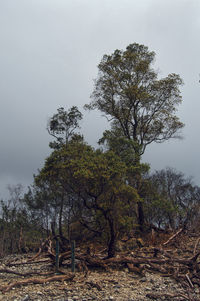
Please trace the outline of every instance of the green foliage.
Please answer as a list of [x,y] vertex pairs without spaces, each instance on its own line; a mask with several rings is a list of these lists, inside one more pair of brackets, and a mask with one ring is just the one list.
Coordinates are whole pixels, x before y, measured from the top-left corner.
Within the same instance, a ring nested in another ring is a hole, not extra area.
[[84,107],[88,109],[97,109],[104,113],[111,120],[114,127],[119,129],[123,136],[134,141],[134,149],[137,156],[141,156],[144,152],[147,146],[153,142],[162,142],[172,138],[179,137],[178,132],[183,126],[175,114],[177,105],[181,104],[181,97],[179,87],[182,83],[180,76],[172,73],[165,78],[158,80],[157,73],[152,67],[155,55],[155,53],[149,51],[147,47],[135,43],[128,46],[125,51],[116,50],[112,55],[104,55],[102,60],[99,65],[99,73],[97,78],[92,96],[92,102]]
[[109,242],[112,235],[115,243],[118,236],[124,234],[120,230],[130,227],[132,219],[130,212],[133,211],[133,205],[138,199],[138,195],[135,189],[127,184],[127,165],[112,151],[103,152],[100,150],[95,150],[83,142],[73,140],[64,147],[54,151],[47,159],[44,167],[35,179],[36,186],[46,182],[53,183],[58,187],[62,187],[66,193],[73,195],[74,203],[79,202],[84,209],[80,218],[94,227],[102,224],[108,228],[107,235]]
[[[123,138],[127,147],[127,140],[131,141],[128,146],[128,153],[122,149],[117,149],[124,155],[125,160],[130,160],[131,153],[136,169],[134,175],[135,179],[129,177],[129,183],[140,192],[142,182],[141,167],[140,162],[147,146],[154,142],[160,143],[172,138],[180,138],[179,131],[185,126],[176,115],[176,109],[182,100],[179,87],[182,83],[180,76],[176,74],[169,74],[166,78],[158,79],[158,73],[152,66],[155,56],[155,52],[150,52],[146,46],[134,43],[127,46],[126,51],[116,50],[110,55],[104,55],[98,67],[99,71],[95,84],[92,96],[92,101],[89,105],[85,105],[85,109],[97,109],[104,113],[111,122],[111,130],[105,132],[100,142],[106,143],[111,148],[116,144],[121,144]],[[142,197],[138,204],[138,223],[142,232],[145,219],[142,202]]]
[[198,186],[193,185],[190,179],[185,178],[183,174],[175,170],[170,168],[166,168],[165,170],[157,171],[149,177],[148,188],[146,185],[144,200],[145,198],[145,204],[146,216],[149,223],[157,224],[160,227],[166,228],[167,227],[174,229],[184,225],[187,226],[192,224],[197,215],[200,202],[200,190]]
[[67,111],[65,111],[63,107],[62,107],[58,109],[58,113],[53,115],[50,119],[48,124],[47,129],[50,135],[57,139],[55,140],[57,141],[52,142],[49,144],[51,148],[56,149],[64,145],[74,136],[75,132],[79,127],[79,122],[82,118],[82,114],[75,105]]
[[[22,196],[22,185],[17,185],[15,186],[8,186],[10,195],[8,201],[1,201],[0,206],[1,217],[0,220],[0,253],[2,256],[10,253],[19,252],[31,249],[33,245],[32,242],[37,240],[37,248],[39,244],[39,240],[42,236],[42,229],[38,227],[38,220],[36,224],[34,219],[31,218],[29,210],[24,206]],[[33,232],[37,234],[33,238],[32,236]]]
[[6,202],[1,201],[1,212],[0,223],[2,247],[0,251],[2,253],[20,250],[18,243],[23,231],[23,246],[33,247],[38,244],[39,239],[51,233],[59,238],[63,248],[72,239],[96,238],[107,243],[109,257],[114,255],[117,240],[126,235],[137,225],[142,231],[144,222],[164,228],[170,227],[174,229],[182,225],[191,225],[192,221],[199,216],[200,189],[182,175],[171,169],[168,169],[149,175],[149,165],[141,162],[141,158],[147,146],[154,142],[160,143],[172,138],[180,138],[179,132],[184,126],[176,115],[177,106],[182,102],[179,86],[183,83],[178,74],[169,74],[166,78],[158,79],[158,73],[153,68],[155,53],[149,51],[147,47],[135,43],[128,46],[125,51],[117,50],[110,55],[104,55],[99,65],[99,73],[95,84],[91,103],[84,106],[88,109],[97,109],[104,113],[110,122],[111,128],[105,131],[98,143],[105,147],[97,150],[85,143],[83,137],[77,132],[83,114],[74,106],[68,110],[61,107],[50,119],[47,126],[48,133],[56,139],[49,144],[53,150],[51,154],[45,161],[44,166],[34,178],[34,183],[22,199],[21,194],[21,187],[10,188],[10,199]]

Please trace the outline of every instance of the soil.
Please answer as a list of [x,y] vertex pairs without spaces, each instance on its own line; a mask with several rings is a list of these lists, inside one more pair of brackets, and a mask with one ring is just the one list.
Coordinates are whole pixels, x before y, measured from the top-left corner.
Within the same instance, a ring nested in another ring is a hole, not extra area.
[[[8,301],[45,301],[49,300],[66,301],[108,300],[121,301],[164,300],[186,300],[195,301],[200,300],[200,281],[191,287],[180,282],[172,278],[157,271],[152,271],[148,268],[139,274],[130,270],[124,266],[119,267],[121,268],[113,267],[106,271],[100,268],[92,269],[87,273],[76,271],[73,280],[60,282],[56,281],[42,284],[29,284],[25,286],[18,286],[5,293],[0,292],[0,300]],[[37,270],[40,274],[44,272],[50,272],[53,268],[51,263],[47,262],[16,265],[11,265],[9,268],[9,263],[14,263],[25,262],[34,254],[26,255],[10,255],[0,260],[0,271],[6,268],[23,273]],[[197,239],[196,235],[193,237],[187,237],[187,249],[186,246],[186,241],[181,238],[178,244],[179,248],[177,246],[173,246],[174,253],[178,254],[183,258],[190,256],[194,249]],[[0,275],[0,289],[2,292],[2,287],[14,282],[33,277],[31,276],[26,277],[1,272]],[[65,271],[70,274],[70,269],[66,267]],[[200,246],[196,246],[196,251],[200,251]],[[36,276],[34,274],[34,278],[42,278],[40,275]],[[133,252],[143,252],[139,249]]]

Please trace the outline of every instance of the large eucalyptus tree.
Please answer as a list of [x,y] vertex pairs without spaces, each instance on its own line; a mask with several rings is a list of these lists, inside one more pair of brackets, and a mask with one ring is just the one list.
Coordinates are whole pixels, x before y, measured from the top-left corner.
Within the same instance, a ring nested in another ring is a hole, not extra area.
[[[154,52],[149,51],[148,47],[134,43],[127,46],[126,51],[116,50],[110,55],[104,55],[98,67],[99,71],[91,98],[93,99],[90,104],[84,106],[88,109],[98,109],[106,116],[111,123],[111,130],[104,132],[104,140],[112,136],[118,137],[120,135],[130,141],[134,154],[135,165],[140,165],[141,157],[144,153],[147,146],[153,142],[160,143],[170,139],[180,137],[180,131],[184,125],[179,119],[176,114],[177,107],[182,100],[179,88],[182,84],[182,80],[179,75],[173,73],[164,78],[158,79],[158,71],[153,68],[153,64],[155,56]],[[139,224],[142,225],[144,220],[142,205],[139,201],[138,206]]]

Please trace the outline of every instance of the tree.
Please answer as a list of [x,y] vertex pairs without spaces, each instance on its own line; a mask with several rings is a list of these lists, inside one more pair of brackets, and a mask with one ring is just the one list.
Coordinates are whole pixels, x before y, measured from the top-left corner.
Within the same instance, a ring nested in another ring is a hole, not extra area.
[[134,203],[137,199],[138,195],[134,188],[130,187],[126,182],[126,165],[120,159],[120,158],[111,151],[103,152],[99,150],[95,150],[83,142],[71,140],[67,146],[54,151],[47,159],[44,167],[35,180],[38,184],[45,181],[53,181],[55,185],[63,187],[66,193],[74,194],[74,203],[79,202],[79,208],[82,209],[79,216],[80,221],[90,230],[97,233],[99,226],[103,232],[102,234],[107,238],[108,244],[108,257],[114,256],[115,252],[115,245],[119,236],[123,234],[125,230],[132,226],[132,217],[130,213]]
[[62,107],[58,109],[58,113],[54,114],[50,119],[47,126],[48,133],[55,138],[56,138],[56,141],[49,143],[50,147],[55,149],[67,144],[71,138],[72,138],[76,131],[79,127],[79,122],[82,118],[82,114],[75,105],[67,111],[65,111],[63,107]]
[[[51,226],[52,233],[56,234],[57,238],[59,235],[60,244],[61,248],[65,246],[66,242],[69,242],[70,237],[69,232],[69,228],[71,217],[72,206],[71,195],[57,180],[57,176],[54,172],[55,176],[41,178],[38,181],[38,176],[34,178],[34,183],[27,193],[24,197],[24,201],[30,212],[34,214],[38,219],[40,228],[48,234]],[[68,110],[64,110],[62,107],[57,110],[57,113],[52,116],[49,121],[47,127],[48,133],[56,139],[48,145],[55,150],[59,150],[63,148],[67,148],[71,141],[82,141],[83,137],[76,132],[79,127],[79,122],[82,118],[82,113],[74,106]],[[68,229],[67,233],[63,230]]]
[[120,128],[123,136],[134,141],[133,147],[135,152],[136,158],[138,161],[144,152],[147,146],[153,142],[161,143],[171,138],[179,138],[178,132],[184,125],[175,114],[176,110],[176,106],[180,104],[182,99],[180,94],[179,87],[182,83],[180,76],[176,74],[170,74],[165,78],[158,80],[158,73],[151,67],[156,53],[149,51],[147,47],[135,43],[128,46],[125,51],[116,50],[112,55],[104,55],[102,60],[99,65],[99,74],[97,78],[92,96],[92,102],[84,107],[90,109],[97,109],[104,113],[110,119],[112,128]]
[[68,222],[69,222],[68,218],[64,217],[67,209],[69,212],[70,205],[69,196],[63,188],[58,183],[56,177],[42,178],[41,177],[39,181],[37,180],[38,176],[35,176],[34,180],[34,184],[29,189],[28,193],[25,194],[24,200],[29,210],[29,212],[34,213],[34,217],[38,218],[40,226],[45,231],[48,237],[51,229],[54,236],[58,234],[61,248],[64,248],[69,241],[68,237],[64,236],[63,229]]
[[[179,87],[182,83],[180,76],[176,74],[169,74],[166,78],[158,79],[158,72],[153,69],[152,66],[155,56],[155,52],[150,52],[146,46],[134,43],[129,45],[125,51],[115,50],[113,54],[109,55],[104,55],[98,67],[99,71],[95,84],[91,103],[85,106],[86,109],[97,109],[104,113],[111,122],[111,128],[110,132],[116,136],[117,131],[122,136],[132,141],[132,147],[134,151],[135,165],[139,165],[141,157],[144,153],[147,146],[153,142],[160,143],[172,138],[180,138],[179,131],[185,126],[176,115],[176,109],[182,100],[180,93]],[[142,202],[138,202],[138,221],[142,230],[144,222],[144,214],[142,206]],[[141,184],[141,178],[138,173],[138,179],[136,187],[139,191]],[[108,130],[106,135],[108,136]]]
[[21,184],[15,185],[8,185],[9,196],[8,200],[1,200],[0,205],[0,230],[1,228],[0,235],[0,241],[1,247],[0,251],[1,255],[4,255],[10,253],[22,251],[21,250],[24,238],[24,231],[26,231],[28,223],[28,215],[25,207],[22,201],[22,196],[23,188]]
[[197,215],[199,210],[200,194],[200,188],[194,185],[193,184],[190,178],[186,178],[182,173],[175,170],[171,168],[167,168],[162,170],[154,172],[149,178],[150,189],[146,193],[147,202],[145,202],[147,213],[147,217],[151,223],[155,224],[163,228],[170,227],[171,229],[175,229],[181,226],[189,226],[197,219]]

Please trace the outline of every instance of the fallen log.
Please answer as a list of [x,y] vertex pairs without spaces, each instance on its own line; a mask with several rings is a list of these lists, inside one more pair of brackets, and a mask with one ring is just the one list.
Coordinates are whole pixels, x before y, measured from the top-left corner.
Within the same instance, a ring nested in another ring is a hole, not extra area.
[[40,279],[38,278],[31,278],[19,281],[14,282],[8,285],[9,286],[4,286],[0,287],[0,291],[2,291],[2,293],[5,293],[9,291],[13,288],[15,287],[22,286],[30,284],[43,284],[48,282],[59,281],[72,281],[75,276],[75,274],[70,274],[68,275],[57,275],[47,278]]

